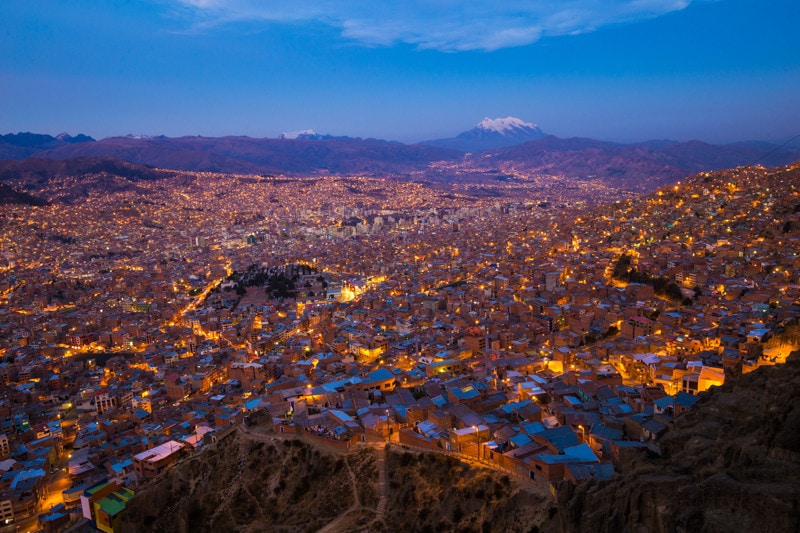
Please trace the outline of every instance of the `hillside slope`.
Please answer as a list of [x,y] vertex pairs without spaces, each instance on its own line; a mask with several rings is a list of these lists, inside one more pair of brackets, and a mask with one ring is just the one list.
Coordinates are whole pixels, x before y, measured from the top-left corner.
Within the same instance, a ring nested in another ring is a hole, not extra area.
[[436,454],[389,451],[386,458],[388,489],[385,511],[381,511],[376,454],[373,448],[360,448],[342,455],[328,453],[300,440],[273,440],[236,434],[180,464],[137,494],[124,511],[124,531],[200,532],[233,531],[247,532],[316,531],[326,527],[326,531],[498,531],[523,533],[545,523],[555,512],[552,502],[520,489],[507,477],[486,469],[473,468],[452,458]]
[[124,531],[252,531],[397,531],[552,532],[797,531],[800,526],[800,395],[800,353],[795,353],[785,365],[763,368],[708,391],[694,409],[676,420],[676,428],[661,440],[662,458],[633,455],[623,460],[622,473],[609,482],[588,482],[575,487],[566,481],[559,486],[556,503],[522,489],[504,475],[470,466],[443,455],[389,450],[385,462],[387,483],[385,510],[380,510],[379,462],[372,448],[360,448],[342,456],[327,452],[299,440],[281,440],[237,434],[188,459],[138,493],[124,513]]
[[384,511],[380,509],[379,471],[375,451],[366,447],[345,455],[329,454],[299,440],[266,440],[239,434],[185,461],[136,495],[125,513],[125,531],[316,531],[327,526],[326,531],[547,531],[551,532],[684,531],[797,531],[800,525],[800,399],[800,354],[794,354],[786,365],[763,368],[706,393],[694,410],[676,420],[676,428],[661,440],[662,458],[651,458],[635,455],[623,460],[622,473],[609,482],[588,482],[576,487],[566,482],[559,486],[556,504],[526,491],[499,473],[472,467],[443,455],[388,451],[386,461],[388,495]]
[[153,168],[109,157],[79,157],[71,159],[57,160],[38,158],[31,158],[21,161],[0,161],[0,182],[16,181],[23,182],[32,186],[42,186],[48,181],[90,174],[109,174],[126,178],[132,181],[161,179],[175,174],[174,172],[158,170]]
[[800,353],[795,353],[785,365],[763,368],[707,392],[693,410],[676,420],[676,429],[660,440],[663,455],[662,459],[631,458],[623,467],[621,476],[605,484],[593,482],[574,487],[567,485],[560,487],[558,499],[559,510],[557,530],[565,532],[589,531],[604,532],[635,531],[661,532],[688,531],[798,531],[800,527],[800,409]]
[[[185,461],[136,495],[125,511],[123,531],[167,531],[186,532],[247,531],[256,532],[279,531],[316,531],[353,506],[358,498],[362,507],[373,510],[377,505],[375,456],[366,449],[345,458],[324,453],[298,440],[265,442],[242,435],[235,435]],[[353,485],[360,487],[357,495],[352,489]]]
[[519,487],[506,476],[491,470],[471,467],[450,456],[428,453],[421,454],[401,452],[389,454],[387,459],[389,498],[385,522],[388,531],[444,531],[524,533],[537,530],[548,524],[556,512],[553,502]]
[[14,204],[19,205],[31,205],[40,206],[47,205],[47,201],[43,199],[24,192],[21,192],[5,184],[0,183],[0,205]]
[[[36,193],[37,198],[28,199],[24,198],[17,199],[17,203],[39,202],[30,205],[43,205],[49,202],[70,204],[82,202],[93,193],[110,194],[127,191],[140,191],[137,182],[144,181],[152,181],[178,176],[178,172],[157,169],[112,158],[79,157],[65,160],[56,160],[37,158],[31,158],[21,161],[0,161],[0,192],[6,183],[18,189]],[[0,193],[0,203],[4,203],[3,198],[10,195]]]
[[581,179],[596,178],[613,187],[646,192],[682,179],[699,172],[729,168],[751,164],[756,161],[768,166],[776,166],[788,164],[800,159],[800,152],[791,148],[780,149],[770,146],[742,143],[734,145],[713,145],[699,141],[681,142],[665,142],[662,146],[647,143],[633,144],[623,144],[583,138],[560,139],[551,135],[519,145],[500,149],[474,156],[470,162],[476,167],[558,175]]

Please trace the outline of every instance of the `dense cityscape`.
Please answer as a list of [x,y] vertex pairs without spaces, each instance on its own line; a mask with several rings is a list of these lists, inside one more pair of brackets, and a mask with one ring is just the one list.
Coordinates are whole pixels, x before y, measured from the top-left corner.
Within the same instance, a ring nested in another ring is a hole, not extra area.
[[800,2],[649,0],[542,2],[370,2],[214,0],[79,1],[0,1],[0,262],[0,533],[619,533],[800,531],[800,90]]
[[700,174],[646,196],[625,194],[588,180],[567,190],[543,176],[515,175],[448,185],[391,178],[258,176],[184,172],[159,179],[135,182],[109,175],[80,176],[32,191],[53,203],[45,206],[4,205],[0,209],[0,326],[1,520],[8,529],[59,531],[76,522],[115,532],[127,500],[175,464],[238,431],[300,436],[342,450],[377,442],[452,455],[507,473],[543,493],[552,493],[559,483],[612,478],[620,453],[637,447],[658,454],[657,439],[710,388],[763,366],[781,364],[800,346],[797,319],[800,314],[800,166],[776,168],[748,167]]

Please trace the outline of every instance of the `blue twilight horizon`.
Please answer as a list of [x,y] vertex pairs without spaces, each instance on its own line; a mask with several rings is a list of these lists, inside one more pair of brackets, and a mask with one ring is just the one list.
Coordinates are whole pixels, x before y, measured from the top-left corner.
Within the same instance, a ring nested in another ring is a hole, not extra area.
[[751,140],[784,141],[800,133],[800,34],[794,26],[800,18],[800,4],[795,0],[563,0],[559,1],[413,0],[402,2],[331,0],[280,2],[269,0],[80,0],[76,2],[9,0],[0,3],[0,132],[85,133],[97,138],[127,134],[277,137],[283,132],[311,129],[323,133],[413,142],[453,136],[487,117],[516,116],[560,137],[576,136],[627,142],[652,139],[699,140],[721,143]]

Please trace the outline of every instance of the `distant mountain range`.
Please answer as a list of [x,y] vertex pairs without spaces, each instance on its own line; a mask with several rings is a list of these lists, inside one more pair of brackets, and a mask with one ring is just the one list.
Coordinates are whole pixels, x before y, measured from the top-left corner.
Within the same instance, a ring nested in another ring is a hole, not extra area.
[[514,117],[499,118],[493,119],[486,117],[474,128],[461,133],[455,137],[430,141],[426,141],[420,144],[458,150],[464,152],[476,152],[517,145],[542,138],[547,135],[535,124],[528,123]]
[[599,179],[611,186],[628,190],[651,191],[659,186],[681,180],[699,172],[717,170],[758,163],[767,166],[780,166],[800,160],[800,150],[793,148],[782,148],[761,142],[714,145],[699,141],[680,142],[672,141],[654,141],[630,144],[615,143],[583,138],[562,139],[554,136],[549,136],[519,145],[486,152],[472,158],[472,164],[475,168],[509,170],[525,173],[545,174],[586,179]]
[[61,160],[77,157],[111,157],[135,163],[169,169],[226,173],[285,174],[310,174],[319,173],[342,174],[400,174],[423,168],[434,161],[451,160],[460,157],[460,153],[430,146],[414,145],[383,141],[342,138],[322,139],[259,139],[247,137],[182,137],[178,138],[158,137],[127,137],[106,138],[100,141],[65,145],[36,152],[35,157]]
[[96,141],[94,139],[83,134],[79,134],[74,137],[66,133],[62,133],[54,137],[46,134],[38,134],[27,132],[22,133],[12,134],[0,135],[0,159],[23,159],[42,151],[52,149],[71,144]]
[[279,138],[282,139],[328,140],[336,139],[339,140],[361,140],[360,138],[356,138],[345,136],[336,136],[328,134],[320,134],[310,129],[308,130],[303,130],[291,132],[285,132],[280,134]]
[[[649,191],[658,186],[682,179],[698,172],[758,163],[768,166],[779,166],[800,160],[800,149],[760,142],[714,145],[699,141],[681,142],[663,140],[626,144],[579,138],[563,139],[544,134],[536,125],[511,117],[484,120],[474,128],[452,138],[411,145],[396,142],[320,135],[310,130],[285,134],[287,138],[213,137],[182,137],[178,138],[137,136],[111,137],[96,141],[85,135],[56,137],[26,133],[0,136],[0,159],[20,160],[31,157],[59,160],[78,158],[113,158],[139,165],[177,170],[248,174],[312,175],[317,174],[405,176],[443,181],[483,179],[492,171],[507,176],[515,173],[559,176],[579,180],[598,179],[610,186],[630,190]],[[43,165],[33,162],[33,171]]]

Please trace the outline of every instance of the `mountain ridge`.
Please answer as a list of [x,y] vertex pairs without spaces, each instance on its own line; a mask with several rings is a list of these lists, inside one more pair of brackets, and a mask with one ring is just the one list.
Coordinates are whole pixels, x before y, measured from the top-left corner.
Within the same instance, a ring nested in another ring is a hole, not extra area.
[[92,137],[82,134],[78,134],[75,136],[63,132],[55,137],[47,134],[43,134],[27,132],[17,132],[19,133],[0,134],[0,160],[5,159],[24,159],[44,150],[52,149],[67,145],[90,142],[97,142]]
[[778,166],[791,163],[800,159],[800,151],[792,149],[773,151],[778,147],[772,146],[773,153],[767,157],[770,151],[762,145],[739,144],[729,145],[715,145],[696,140],[684,142],[666,142],[662,141],[628,144],[577,137],[564,139],[551,135],[519,145],[502,148],[481,154],[473,159],[475,166],[482,169],[497,168],[532,173],[545,173],[583,178],[600,178],[610,186],[645,192],[701,172],[738,167],[761,161],[767,166]]
[[239,136],[222,137],[192,137],[133,139],[122,137],[107,138],[90,145],[69,145],[41,152],[38,156],[56,159],[65,159],[78,156],[110,156],[136,163],[179,170],[230,173],[302,173],[387,174],[408,172],[428,163],[441,160],[450,160],[460,157],[459,152],[419,145],[408,145],[386,141],[336,138],[319,140],[313,139],[261,139]]
[[[174,170],[236,174],[341,175],[392,176],[428,179],[443,182],[457,182],[490,170],[510,175],[546,175],[579,180],[599,180],[608,186],[635,192],[645,192],[700,172],[736,167],[758,162],[766,166],[780,166],[800,160],[800,149],[758,142],[715,145],[699,141],[682,142],[666,140],[657,140],[628,144],[577,137],[567,139],[546,135],[523,143],[472,153],[424,144],[406,144],[390,141],[301,133],[296,139],[254,138],[245,136],[203,137],[130,136],[105,138],[99,141],[66,142],[47,136],[29,138],[24,147],[0,141],[0,158],[19,161],[29,157],[65,160],[79,157],[114,158],[135,164]],[[519,119],[490,119],[481,134],[499,134],[496,130],[517,129]]]

